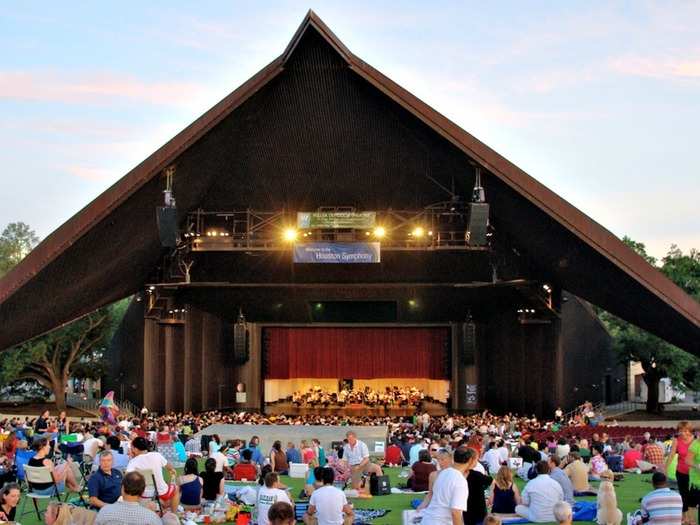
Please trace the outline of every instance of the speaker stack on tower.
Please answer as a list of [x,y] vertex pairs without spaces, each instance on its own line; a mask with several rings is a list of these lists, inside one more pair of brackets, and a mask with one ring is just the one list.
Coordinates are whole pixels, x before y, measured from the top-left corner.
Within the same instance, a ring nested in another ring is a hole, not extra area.
[[240,365],[245,364],[249,358],[249,334],[246,321],[241,313],[233,328],[233,360],[235,364]]
[[485,202],[473,202],[469,204],[468,238],[469,244],[473,246],[483,246],[487,244],[487,231],[489,215],[489,204]]
[[476,325],[470,315],[462,326],[462,336],[463,336],[461,352],[461,361],[463,365],[468,366],[474,365],[477,348],[476,347]]
[[177,243],[177,230],[178,226],[177,209],[175,206],[157,207],[157,220],[160,242],[163,247],[175,248]]

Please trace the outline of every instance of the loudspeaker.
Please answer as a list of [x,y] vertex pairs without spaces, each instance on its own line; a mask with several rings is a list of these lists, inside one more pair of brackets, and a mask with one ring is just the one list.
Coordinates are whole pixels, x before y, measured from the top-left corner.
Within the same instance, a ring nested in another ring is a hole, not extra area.
[[157,207],[157,222],[159,233],[160,242],[163,247],[174,248],[176,247],[177,239],[178,221],[177,216],[177,208],[173,207]]
[[233,328],[233,360],[235,364],[240,365],[245,364],[249,358],[249,340],[247,327],[245,322],[236,322]]
[[469,220],[467,229],[468,233],[468,241],[471,246],[482,246],[487,244],[487,229],[489,214],[489,203],[469,203]]
[[476,325],[472,320],[462,324],[462,334],[463,336],[461,352],[461,361],[463,365],[470,366],[475,364],[476,346]]

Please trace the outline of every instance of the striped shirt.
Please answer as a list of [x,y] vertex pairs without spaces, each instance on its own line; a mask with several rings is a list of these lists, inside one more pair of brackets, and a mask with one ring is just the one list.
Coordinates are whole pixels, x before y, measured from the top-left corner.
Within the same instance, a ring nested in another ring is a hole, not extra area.
[[668,488],[661,488],[653,491],[648,494],[642,499],[641,506],[642,517],[647,518],[650,525],[680,525],[682,521],[682,517],[683,505],[681,497],[678,493],[673,491]]

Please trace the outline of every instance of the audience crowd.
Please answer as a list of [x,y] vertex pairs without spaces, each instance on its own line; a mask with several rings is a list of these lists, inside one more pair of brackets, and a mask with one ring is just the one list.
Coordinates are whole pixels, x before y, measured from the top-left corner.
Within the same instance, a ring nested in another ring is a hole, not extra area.
[[[523,518],[529,521],[569,523],[581,509],[580,497],[594,496],[597,522],[619,524],[620,516],[613,481],[623,476],[651,472],[653,488],[640,502],[639,520],[655,525],[696,523],[692,512],[700,500],[700,444],[690,423],[682,422],[673,434],[666,429],[597,426],[587,406],[586,424],[566,420],[558,414],[550,421],[510,414],[498,416],[486,411],[479,414],[432,416],[424,412],[409,418],[328,416],[267,416],[259,413],[211,411],[203,413],[151,414],[145,409],[135,418],[120,417],[114,428],[97,421],[67,422],[64,412],[54,419],[46,412],[35,419],[13,418],[0,421],[0,475],[4,484],[0,492],[0,519],[13,520],[23,497],[17,477],[36,495],[72,493],[84,500],[87,509],[54,504],[45,514],[46,524],[81,514],[101,524],[177,523],[192,513],[207,513],[220,521],[230,518],[235,501],[249,505],[259,524],[294,523],[293,502],[305,501],[304,523],[351,523],[356,513],[348,499],[374,491],[387,466],[399,467],[406,486],[393,489],[426,494],[416,511],[425,524],[497,524],[504,519]],[[339,433],[338,442],[328,450],[312,435],[298,443],[275,441],[263,444],[259,438],[222,440],[217,434],[194,435],[216,423],[252,425],[386,426],[388,430],[383,462],[370,457],[369,448],[351,431]],[[302,466],[306,484],[301,494],[291,494],[279,478]],[[255,483],[255,489],[231,489],[226,480]],[[521,492],[513,480],[518,476],[526,483]],[[51,474],[48,478],[32,479],[40,470]]]

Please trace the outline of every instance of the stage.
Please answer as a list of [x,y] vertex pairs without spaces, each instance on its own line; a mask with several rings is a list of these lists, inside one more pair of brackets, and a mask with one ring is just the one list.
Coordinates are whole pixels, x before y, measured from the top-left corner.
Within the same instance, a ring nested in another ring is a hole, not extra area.
[[336,405],[322,406],[297,406],[289,402],[270,403],[265,406],[265,413],[271,415],[328,415],[356,417],[371,416],[410,417],[418,413],[428,412],[432,416],[438,416],[447,414],[447,405],[428,401],[424,401],[418,407],[410,406],[409,407],[396,405],[370,407],[366,405],[356,404],[341,406]]

